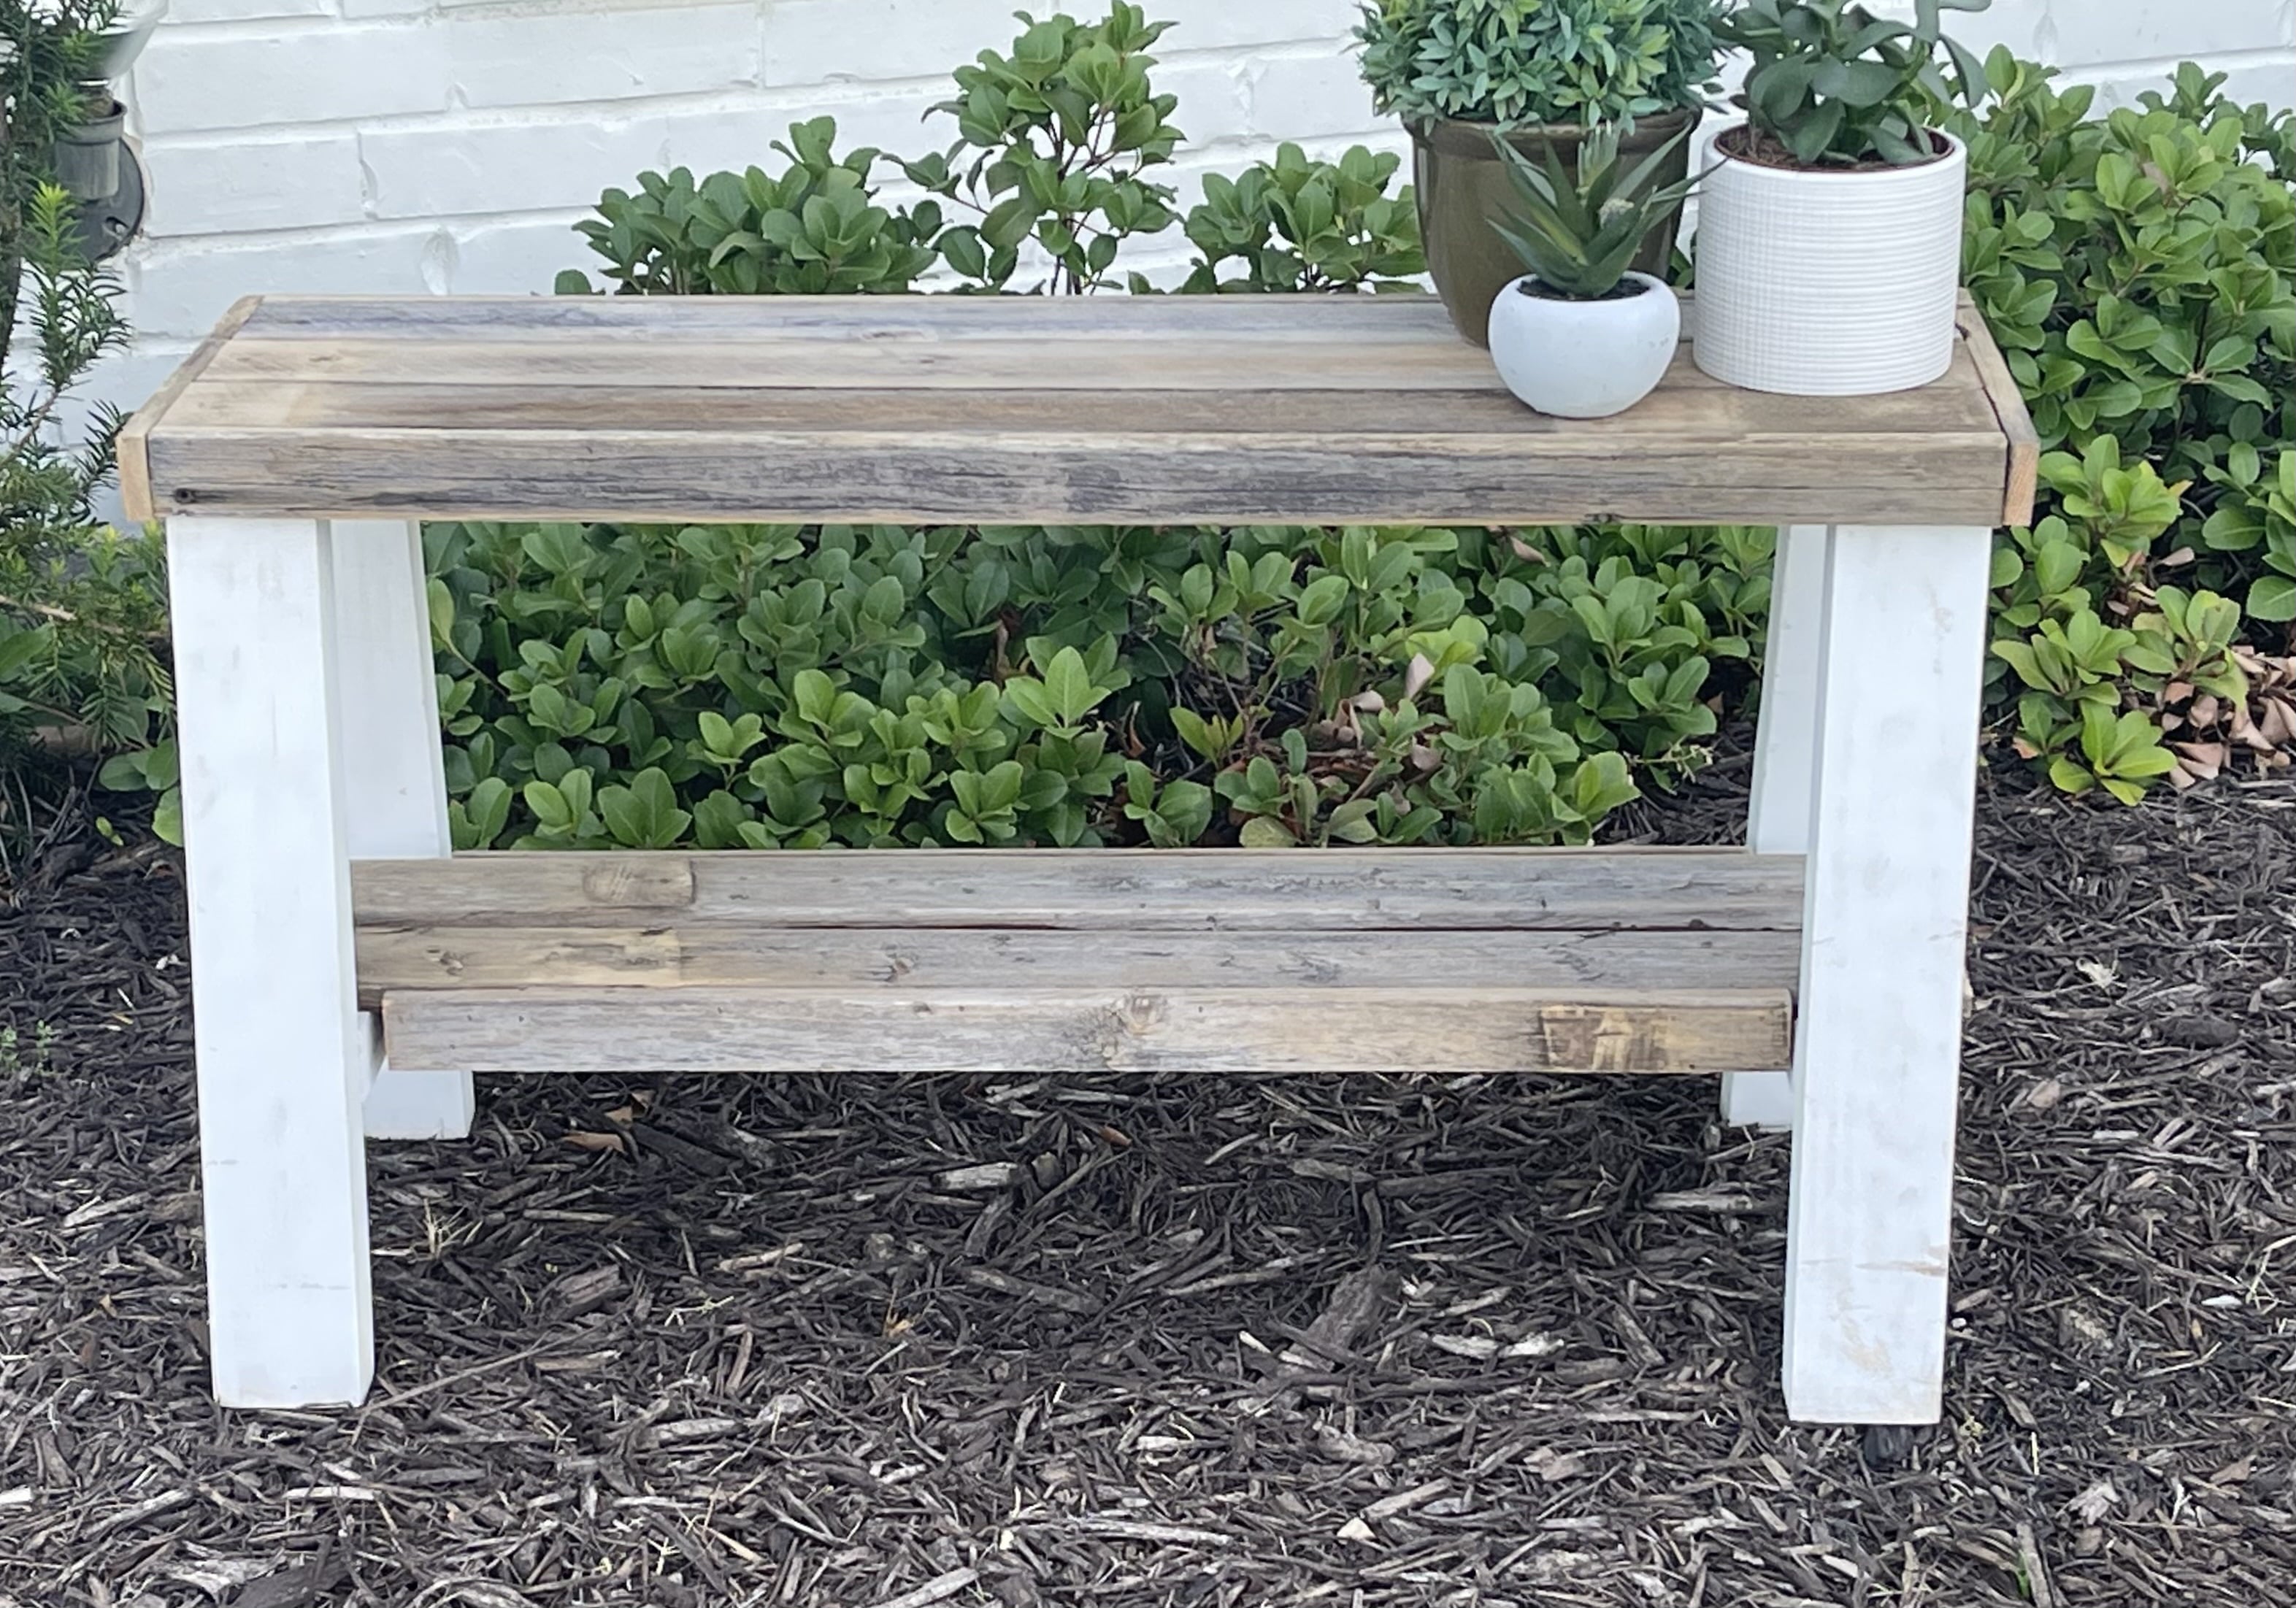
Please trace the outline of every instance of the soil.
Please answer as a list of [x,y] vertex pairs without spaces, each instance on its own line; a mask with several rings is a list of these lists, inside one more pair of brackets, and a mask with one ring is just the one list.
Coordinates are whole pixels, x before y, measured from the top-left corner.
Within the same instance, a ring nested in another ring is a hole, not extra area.
[[1554,301],[1584,301],[1608,302],[1636,299],[1659,287],[1634,279],[1622,280],[1620,283],[1600,295],[1592,297],[1573,296],[1533,275],[1529,275],[1517,283],[1518,294],[1532,299]]
[[[59,829],[16,859],[12,904],[0,900],[0,1603],[10,1608],[555,1608],[1287,1604],[1915,1608],[2158,1604],[2237,1608],[2278,1600],[2296,1563],[2296,783],[2216,785],[2128,812],[1988,786],[1981,801],[1964,1141],[1946,1423],[1899,1443],[1785,1423],[1775,1382],[1788,1144],[1719,1126],[1708,1080],[806,1078],[488,1080],[471,1141],[372,1149],[380,1380],[357,1412],[226,1413],[205,1392],[199,1204],[180,879],[173,856]],[[1742,754],[1626,825],[1650,841],[1727,841],[1744,811]]]
[[[1759,166],[1806,173],[1853,174],[1899,171],[1898,166],[1878,159],[1869,159],[1854,163],[1827,163],[1815,168],[1799,160],[1783,142],[1747,123],[1726,130],[1715,140],[1715,149],[1725,155]],[[1928,137],[1938,152],[1933,160],[1944,160],[1951,155],[1951,147],[1942,135],[1929,130]]]

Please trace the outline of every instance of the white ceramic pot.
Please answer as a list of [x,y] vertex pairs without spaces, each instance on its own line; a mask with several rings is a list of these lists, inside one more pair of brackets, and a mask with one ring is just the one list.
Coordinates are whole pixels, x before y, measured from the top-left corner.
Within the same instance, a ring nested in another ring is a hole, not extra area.
[[1516,397],[1539,413],[1562,417],[1601,418],[1621,413],[1646,398],[1662,380],[1677,350],[1681,329],[1681,305],[1669,287],[1649,275],[1632,273],[1626,282],[1641,286],[1640,293],[1605,300],[1573,300],[1524,291],[1537,282],[1526,275],[1503,289],[1491,308],[1489,350],[1502,378]]
[[1700,192],[1693,354],[1701,369],[1728,384],[1759,391],[1802,396],[1868,395],[1919,388],[1941,377],[1950,365],[1956,338],[1967,160],[1965,148],[1948,136],[1951,154],[1920,167],[1852,172],[1776,168],[1716,152],[1719,163]]

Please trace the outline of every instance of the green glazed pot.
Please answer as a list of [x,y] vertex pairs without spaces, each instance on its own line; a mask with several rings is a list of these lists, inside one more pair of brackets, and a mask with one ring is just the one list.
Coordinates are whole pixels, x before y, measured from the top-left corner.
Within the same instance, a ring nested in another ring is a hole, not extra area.
[[[1459,332],[1479,346],[1487,346],[1489,312],[1500,291],[1526,270],[1490,221],[1511,211],[1513,185],[1508,170],[1493,147],[1489,124],[1439,119],[1411,126],[1415,154],[1415,189],[1427,261],[1438,291]],[[1644,117],[1620,144],[1620,160],[1629,167],[1675,138],[1700,115],[1695,108]],[[1551,144],[1565,163],[1574,167],[1586,130],[1577,125],[1530,126],[1508,135],[1509,142],[1536,161]],[[1634,262],[1635,269],[1664,279],[1670,266],[1679,209],[1654,227]],[[1687,176],[1693,141],[1685,140],[1665,162],[1660,185],[1674,184]]]

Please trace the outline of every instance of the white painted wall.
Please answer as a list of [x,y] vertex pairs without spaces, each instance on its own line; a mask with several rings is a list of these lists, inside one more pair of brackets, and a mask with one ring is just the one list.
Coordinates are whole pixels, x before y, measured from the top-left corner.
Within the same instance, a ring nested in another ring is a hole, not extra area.
[[[957,62],[1012,38],[1015,0],[177,0],[134,72],[128,97],[152,181],[148,234],[124,259],[139,346],[103,381],[117,400],[140,400],[236,297],[254,291],[460,292],[546,291],[556,270],[589,260],[570,226],[606,185],[628,184],[639,169],[684,164],[700,171],[772,161],[767,147],[792,120],[833,113],[844,141],[916,153],[953,137],[947,120],[920,121]],[[1202,169],[1234,169],[1289,138],[1327,152],[1360,141],[1400,147],[1399,132],[1374,116],[1347,45],[1355,0],[1150,0],[1150,14],[1178,21],[1160,49],[1160,86],[1181,98],[1177,121],[1189,136],[1178,184],[1191,201]],[[2296,0],[1997,0],[1990,13],[1964,20],[1963,37],[2055,62],[2125,101],[2181,58],[2196,57],[2229,70],[2243,100],[2296,99]],[[1074,13],[1096,14],[1098,0],[1067,0]]]

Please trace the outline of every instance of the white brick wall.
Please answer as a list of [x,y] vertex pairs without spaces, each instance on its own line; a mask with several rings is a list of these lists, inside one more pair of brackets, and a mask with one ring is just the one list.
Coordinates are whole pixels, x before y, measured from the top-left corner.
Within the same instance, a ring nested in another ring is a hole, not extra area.
[[[236,297],[257,291],[507,291],[545,290],[558,268],[586,265],[587,250],[569,226],[607,185],[627,185],[639,169],[685,164],[698,171],[764,160],[790,122],[829,111],[839,118],[841,140],[916,152],[947,142],[949,125],[919,121],[958,62],[1013,37],[1011,0],[176,0],[135,73],[128,96],[152,178],[150,229],[124,263],[140,345],[109,373],[102,388],[125,403],[140,398]],[[1346,45],[1355,0],[1151,0],[1150,14],[1178,21],[1160,48],[1160,85],[1180,97],[1185,198],[1207,168],[1232,169],[1290,138],[1327,151],[1360,140],[1399,147],[1398,132],[1374,117]],[[2182,57],[2199,56],[2230,71],[2243,99],[2296,99],[2296,0],[1997,0],[1990,13],[1962,20],[1964,37],[2054,61],[2126,100]],[[1078,15],[1098,11],[1097,0],[1067,0]]]

